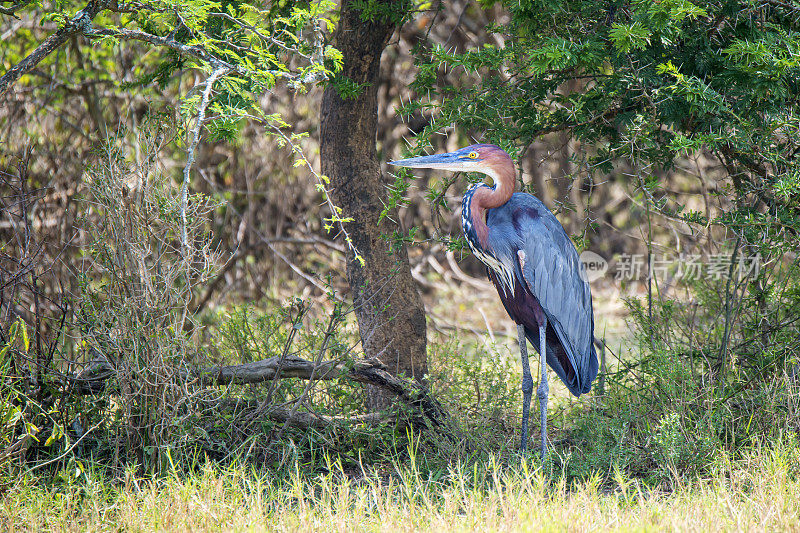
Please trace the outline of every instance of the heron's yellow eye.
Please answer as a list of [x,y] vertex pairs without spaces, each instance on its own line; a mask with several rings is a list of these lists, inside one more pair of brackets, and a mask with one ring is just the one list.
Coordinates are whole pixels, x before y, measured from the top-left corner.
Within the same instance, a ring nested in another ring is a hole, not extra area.
[[474,151],[473,151],[469,153],[468,156],[471,159],[477,159],[478,157],[478,153]]

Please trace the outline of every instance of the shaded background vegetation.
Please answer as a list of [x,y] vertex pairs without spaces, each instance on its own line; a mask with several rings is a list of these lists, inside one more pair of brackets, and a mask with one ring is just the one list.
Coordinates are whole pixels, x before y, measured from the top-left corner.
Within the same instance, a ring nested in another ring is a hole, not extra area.
[[[213,92],[208,121],[193,155],[188,214],[192,253],[181,240],[180,187],[207,71],[168,50],[137,41],[89,39],[77,33],[7,92],[0,115],[0,182],[3,212],[0,221],[0,344],[3,353],[1,460],[62,474],[94,459],[118,472],[129,463],[150,471],[210,459],[246,458],[278,470],[298,459],[311,470],[322,467],[324,453],[339,454],[349,466],[409,459],[408,442],[425,453],[425,469],[490,454],[510,455],[518,422],[518,364],[513,354],[513,330],[483,273],[485,268],[459,244],[460,194],[472,176],[386,177],[385,204],[399,209],[397,222],[408,245],[411,271],[425,302],[430,343],[428,386],[455,420],[453,431],[422,431],[413,411],[367,419],[364,386],[342,378],[323,382],[289,379],[209,388],[187,374],[188,369],[292,355],[351,364],[362,355],[345,274],[346,240],[319,178],[319,115],[322,80],[224,82]],[[382,55],[377,145],[382,162],[412,151],[453,149],[479,140],[499,143],[518,160],[522,185],[552,208],[579,246],[609,259],[609,273],[592,284],[598,333],[608,349],[605,393],[572,402],[562,389],[552,417],[557,470],[580,478],[619,467],[655,482],[707,470],[722,455],[798,430],[797,222],[800,49],[797,38],[799,8],[780,2],[545,2],[453,2],[411,8]],[[7,71],[64,21],[46,14],[78,12],[45,3],[0,16],[0,62]],[[290,30],[310,46],[278,58],[294,73],[306,70],[315,38],[328,45],[336,11],[322,13],[332,21]],[[692,255],[706,266],[717,261],[720,274],[687,279],[679,270]],[[225,32],[199,10],[174,36],[196,27],[213,37]],[[265,26],[283,23],[297,3],[265,4]],[[614,275],[636,254],[644,260],[640,277],[617,280]],[[339,57],[328,51],[309,64],[334,73]],[[75,376],[97,377],[97,390],[74,391]],[[94,22],[108,27],[130,16],[122,9]],[[740,271],[740,259],[761,257],[758,271]],[[382,17],[374,2],[362,2],[367,16]],[[649,261],[669,260],[649,277]],[[359,90],[339,80],[340,91]],[[309,164],[298,165],[297,146]]]

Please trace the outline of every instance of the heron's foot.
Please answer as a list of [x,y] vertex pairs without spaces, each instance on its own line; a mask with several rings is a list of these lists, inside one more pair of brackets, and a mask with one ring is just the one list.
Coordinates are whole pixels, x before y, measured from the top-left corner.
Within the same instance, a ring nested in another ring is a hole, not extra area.
[[[550,460],[550,453],[549,446],[543,443],[541,447],[536,445],[528,446],[519,446],[516,450],[516,454],[518,454],[520,462],[530,461],[531,462],[544,464]],[[535,434],[533,438],[535,442]]]

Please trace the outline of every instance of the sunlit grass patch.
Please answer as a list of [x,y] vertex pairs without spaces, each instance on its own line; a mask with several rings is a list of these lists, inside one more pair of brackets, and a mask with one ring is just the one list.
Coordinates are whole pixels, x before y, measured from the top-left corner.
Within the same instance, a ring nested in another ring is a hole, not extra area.
[[532,464],[488,462],[454,466],[446,470],[423,475],[413,462],[393,464],[393,471],[346,473],[332,460],[329,472],[306,476],[296,469],[280,477],[245,466],[218,467],[207,464],[188,476],[175,474],[148,480],[137,479],[130,471],[120,482],[103,481],[96,471],[77,482],[58,485],[39,484],[31,476],[7,485],[0,521],[4,530],[259,531],[407,531],[411,530],[450,531],[628,530],[642,528],[715,531],[751,529],[790,530],[800,527],[800,446],[790,438],[770,447],[755,448],[737,461],[721,460],[712,476],[678,484],[669,492],[654,489],[618,471],[610,480],[596,475],[574,482],[550,474]]

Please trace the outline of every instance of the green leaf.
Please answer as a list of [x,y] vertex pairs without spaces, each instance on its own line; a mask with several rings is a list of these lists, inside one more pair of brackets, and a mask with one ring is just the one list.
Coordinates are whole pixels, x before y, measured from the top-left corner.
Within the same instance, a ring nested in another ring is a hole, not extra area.
[[19,321],[23,344],[25,354],[29,352],[29,339],[27,331],[26,323],[20,319]]
[[616,49],[622,54],[626,54],[633,50],[644,50],[650,43],[651,32],[640,22],[637,21],[630,24],[624,24],[614,23],[609,33],[609,35]]

